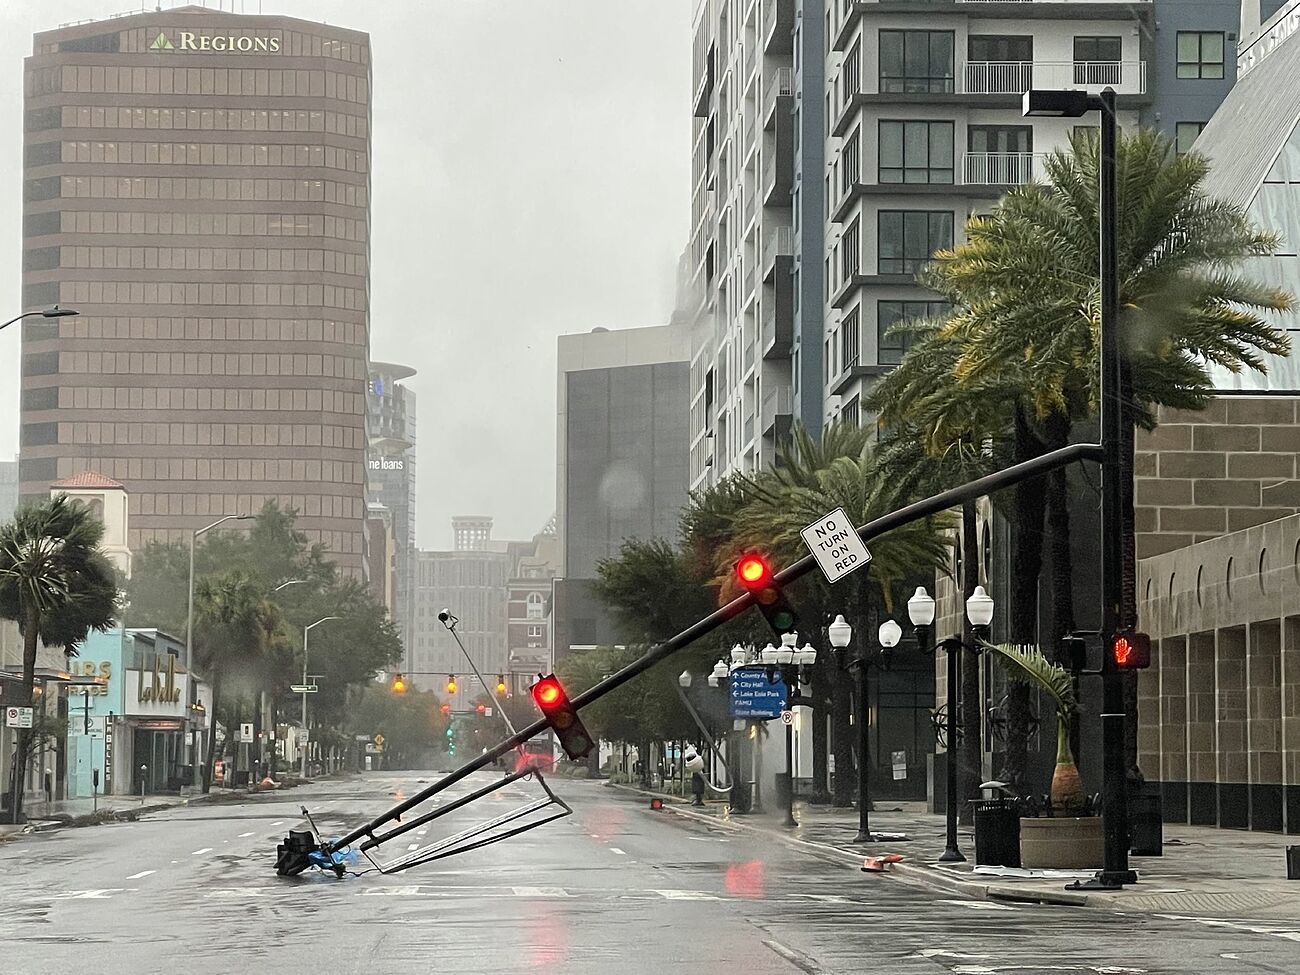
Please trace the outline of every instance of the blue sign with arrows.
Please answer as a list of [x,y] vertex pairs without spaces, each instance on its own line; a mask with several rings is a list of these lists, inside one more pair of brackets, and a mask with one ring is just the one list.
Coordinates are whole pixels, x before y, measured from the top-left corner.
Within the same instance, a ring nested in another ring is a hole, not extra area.
[[779,717],[786,708],[789,694],[785,681],[779,676],[774,677],[775,682],[769,682],[766,667],[744,668],[733,671],[730,676],[730,713],[733,718],[750,719],[771,719]]

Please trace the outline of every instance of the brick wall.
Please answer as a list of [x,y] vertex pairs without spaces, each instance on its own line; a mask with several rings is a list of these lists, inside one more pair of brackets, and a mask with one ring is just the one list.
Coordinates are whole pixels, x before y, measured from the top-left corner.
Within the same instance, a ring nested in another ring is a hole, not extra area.
[[1145,558],[1300,512],[1300,480],[1296,457],[1300,449],[1300,426],[1297,422],[1297,397],[1221,397],[1199,412],[1160,409],[1158,429],[1150,433],[1138,432],[1135,447],[1137,558]]

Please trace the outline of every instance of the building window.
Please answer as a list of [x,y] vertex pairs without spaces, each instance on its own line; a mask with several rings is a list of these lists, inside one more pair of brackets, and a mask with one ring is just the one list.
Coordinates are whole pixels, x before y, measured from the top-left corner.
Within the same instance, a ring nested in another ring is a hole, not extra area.
[[856,219],[844,231],[840,244],[840,260],[841,282],[846,283],[851,281],[853,276],[858,273],[860,266],[860,219]]
[[1196,139],[1206,126],[1207,122],[1177,122],[1176,129],[1175,147],[1177,155],[1183,155],[1191,150]]
[[860,402],[858,397],[854,397],[854,399],[842,408],[840,416],[840,423],[845,426],[856,428],[860,425]]
[[879,35],[879,58],[880,68],[879,91],[883,93],[899,93],[952,92],[954,88],[954,33],[945,31],[899,30],[880,30]]
[[544,600],[541,594],[536,592],[532,592],[528,594],[526,604],[526,619],[541,619],[544,615]]
[[543,627],[539,625],[529,625],[527,632],[528,637],[533,638],[539,638],[543,636]]
[[860,308],[855,306],[845,317],[842,323],[840,333],[842,368],[847,370],[858,364],[860,360]]
[[861,92],[861,73],[862,51],[860,38],[851,48],[845,59],[842,78],[842,104],[847,105],[853,96]]
[[878,274],[910,274],[919,271],[938,250],[951,248],[953,243],[954,214],[948,211],[880,211],[878,226]]
[[1033,35],[973,35],[968,36],[968,61],[981,63],[1014,64],[1026,64],[1033,62]]
[[1115,36],[1075,36],[1074,41],[1074,83],[1081,85],[1119,85],[1122,79],[1121,53],[1122,49],[1121,37]]
[[1220,32],[1193,32],[1179,31],[1177,35],[1177,79],[1224,79],[1224,34]]
[[878,182],[883,183],[922,183],[953,184],[953,123],[934,121],[883,121],[879,121],[879,153]]
[[911,334],[886,334],[899,322],[921,318],[935,318],[947,313],[949,306],[945,301],[880,301],[877,306],[878,316],[878,362],[882,364],[898,364],[914,340]]

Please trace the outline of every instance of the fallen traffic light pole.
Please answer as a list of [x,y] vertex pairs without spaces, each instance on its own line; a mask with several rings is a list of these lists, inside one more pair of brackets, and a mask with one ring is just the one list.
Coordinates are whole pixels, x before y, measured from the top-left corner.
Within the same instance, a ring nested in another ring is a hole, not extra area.
[[[913,521],[923,518],[1079,461],[1102,461],[1102,446],[1091,443],[1079,443],[1066,446],[890,512],[855,530],[864,543]],[[484,789],[376,836],[376,832],[390,822],[399,822],[407,812],[475,773],[551,726],[544,717],[523,728],[459,768],[342,837],[319,845],[318,857],[329,860],[361,839],[363,852],[403,834],[454,807],[458,808],[484,793]],[[571,699],[573,708],[579,710],[609,693],[742,613],[757,601],[753,593],[746,592],[668,640],[648,650],[644,655]],[[813,568],[815,561],[810,553],[774,575],[772,581],[778,588],[798,579]],[[285,843],[301,843],[302,833],[291,833]],[[313,861],[295,870],[276,870],[283,874],[300,872]],[[544,785],[552,800],[560,802]],[[494,784],[488,791],[500,787],[504,782]],[[513,778],[522,778],[529,769]]]

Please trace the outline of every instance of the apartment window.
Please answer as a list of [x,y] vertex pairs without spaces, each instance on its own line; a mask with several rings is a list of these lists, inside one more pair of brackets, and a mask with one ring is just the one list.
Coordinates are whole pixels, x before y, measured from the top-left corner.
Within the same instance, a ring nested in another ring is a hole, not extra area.
[[840,244],[840,261],[841,281],[847,284],[860,269],[860,221],[856,219],[844,231]]
[[533,638],[539,638],[543,636],[543,626],[529,626],[527,632],[528,637]]
[[526,618],[531,619],[539,619],[544,617],[544,601],[542,595],[536,592],[528,593],[526,605]]
[[860,426],[860,401],[858,397],[854,397],[854,399],[842,408],[840,415],[840,424],[846,426],[856,428]]
[[861,178],[860,169],[860,156],[861,130],[856,128],[845,142],[842,150],[840,170],[841,178],[841,192],[847,194]]
[[878,221],[878,274],[908,274],[917,272],[928,262],[937,250],[952,248],[953,242],[954,214],[949,211],[880,211]]
[[1033,35],[970,35],[968,39],[968,61],[990,63],[1008,64],[1031,63],[1033,59]]
[[1119,85],[1122,77],[1121,53],[1122,49],[1121,38],[1117,36],[1075,36],[1074,41],[1074,83],[1082,85]]
[[946,121],[883,121],[879,122],[879,155],[878,178],[880,183],[924,183],[953,184],[953,123]]
[[1176,153],[1180,156],[1190,151],[1196,139],[1206,126],[1206,122],[1194,121],[1196,122],[1176,122],[1175,143]]
[[881,30],[879,34],[880,62],[879,90],[884,93],[950,92],[954,91],[954,33],[945,31],[898,30]]
[[969,183],[1019,185],[1030,181],[1033,176],[1033,130],[1031,126],[1004,125],[968,125],[968,151],[964,164],[964,179]]
[[1220,32],[1197,32],[1179,31],[1177,35],[1177,78],[1182,79],[1224,79],[1224,34]]
[[878,318],[878,362],[882,364],[898,364],[913,342],[913,336],[906,333],[889,335],[888,331],[900,322],[921,318],[933,318],[946,314],[949,308],[948,303],[940,301],[880,301],[877,306]]
[[860,309],[856,307],[845,316],[841,326],[840,337],[842,369],[847,370],[858,364],[860,360]]

